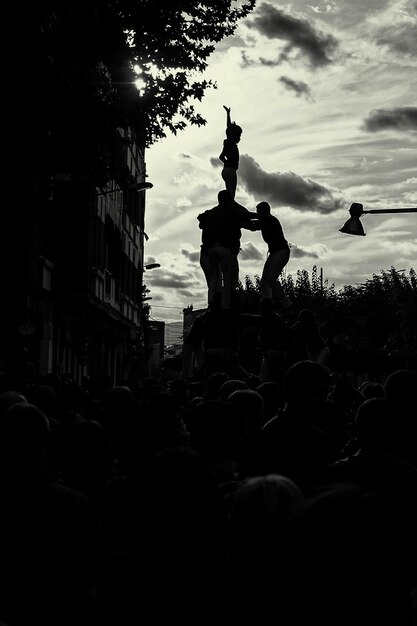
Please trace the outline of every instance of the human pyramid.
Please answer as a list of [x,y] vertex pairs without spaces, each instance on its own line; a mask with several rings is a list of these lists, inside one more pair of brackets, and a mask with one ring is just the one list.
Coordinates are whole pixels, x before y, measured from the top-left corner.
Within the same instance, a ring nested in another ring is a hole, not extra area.
[[224,106],[227,115],[226,134],[219,158],[223,164],[221,175],[226,188],[218,192],[218,204],[198,215],[199,227],[202,231],[200,258],[200,265],[204,273],[208,290],[208,308],[212,308],[217,300],[221,300],[221,310],[228,311],[232,308],[233,295],[238,285],[239,277],[239,267],[238,256],[241,249],[240,244],[242,228],[253,231],[259,230],[267,246],[267,255],[260,280],[261,296],[272,300],[276,308],[286,308],[291,306],[291,301],[285,293],[279,280],[280,274],[290,259],[290,247],[284,235],[280,221],[272,214],[270,204],[263,200],[256,205],[256,212],[252,212],[234,200],[237,186],[237,173],[239,165],[239,144],[243,129],[231,120],[231,107]]

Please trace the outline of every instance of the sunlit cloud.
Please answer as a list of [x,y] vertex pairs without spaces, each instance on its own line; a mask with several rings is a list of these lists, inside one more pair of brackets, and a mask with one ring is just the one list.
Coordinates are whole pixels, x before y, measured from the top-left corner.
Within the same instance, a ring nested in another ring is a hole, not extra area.
[[239,259],[243,261],[261,260],[265,260],[265,254],[259,251],[259,250],[254,244],[250,242],[245,242],[242,246],[241,250],[239,254]]
[[404,257],[409,257],[414,261],[417,257],[417,240],[413,241],[395,241],[390,240],[385,243],[389,250]]
[[314,259],[318,259],[324,257],[328,252],[328,246],[320,245],[313,247],[303,247],[296,244],[291,244],[291,258],[304,258],[309,257]]
[[180,197],[176,199],[176,206],[178,209],[182,209],[190,207],[192,204],[189,198],[185,197]]

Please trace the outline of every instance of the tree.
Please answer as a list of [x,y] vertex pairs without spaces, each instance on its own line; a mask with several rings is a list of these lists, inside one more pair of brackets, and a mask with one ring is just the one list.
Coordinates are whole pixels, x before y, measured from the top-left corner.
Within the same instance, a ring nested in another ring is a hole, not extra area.
[[[34,190],[43,197],[50,193],[49,184],[56,173],[69,173],[73,179],[85,179],[98,185],[114,178],[128,176],[128,172],[119,172],[124,140],[117,131],[118,127],[132,129],[141,148],[145,149],[171,132],[176,133],[190,124],[201,126],[207,122],[194,108],[193,101],[201,101],[206,90],[217,86],[210,81],[196,79],[207,67],[209,57],[218,42],[235,31],[238,22],[254,8],[255,0],[247,0],[234,7],[236,0],[211,0],[204,2],[189,0],[163,3],[158,0],[109,0],[105,2],[73,0],[63,3],[43,0],[22,10],[17,5],[9,10],[10,23],[18,25],[18,38],[13,42],[12,102],[18,105],[11,108],[12,126],[16,131],[13,140],[17,147],[27,146],[27,160],[33,168],[24,181],[27,185],[27,197],[33,198]],[[139,92],[135,84],[137,77],[143,80],[143,89]],[[134,68],[136,64],[141,67],[138,75]]]
[[[280,278],[284,288],[294,305],[293,311],[286,314],[287,320],[293,319],[302,308],[310,308],[314,310],[322,333],[329,343],[332,354],[331,366],[336,371],[348,372],[355,377],[364,375],[372,379],[381,379],[383,375],[397,368],[417,368],[417,276],[413,267],[408,272],[391,267],[389,271],[382,269],[380,275],[375,274],[362,285],[347,285],[337,293],[333,284],[329,287],[328,282],[323,280],[323,286],[317,276],[317,267],[313,266],[310,279],[309,272],[305,269],[297,271],[296,282],[290,274],[285,278]],[[237,289],[243,306],[255,313],[261,298],[259,288],[247,275]]]
[[141,68],[141,77],[145,84],[140,100],[139,113],[141,125],[146,131],[145,141],[146,147],[166,136],[166,130],[175,133],[184,128],[188,123],[200,126],[207,122],[196,112],[190,100],[201,100],[207,88],[217,86],[211,81],[194,81],[195,76],[204,72],[208,64],[208,58],[216,48],[214,44],[234,33],[238,22],[254,8],[256,0],[247,0],[234,8],[235,0],[211,0],[204,2],[185,0],[168,3],[162,3],[157,0],[150,0],[146,2],[128,1],[122,3],[122,22],[125,30],[130,33],[131,57]]

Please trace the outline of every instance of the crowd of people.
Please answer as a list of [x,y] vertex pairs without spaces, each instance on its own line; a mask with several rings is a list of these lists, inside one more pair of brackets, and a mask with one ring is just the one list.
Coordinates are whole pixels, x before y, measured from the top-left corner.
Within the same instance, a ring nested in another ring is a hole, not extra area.
[[[173,377],[142,377],[114,382],[106,375],[95,375],[81,382],[67,381],[54,372],[40,378],[26,368],[22,376],[5,379],[0,390],[0,626],[126,626],[139,623],[226,624],[277,622],[281,626],[300,626],[311,622],[327,626],[414,626],[417,622],[417,370],[395,368],[380,381],[366,380],[359,385],[332,370],[330,355],[312,310],[302,308],[291,325],[279,311],[291,307],[275,283],[289,253],[282,233],[262,201],[253,215],[230,201],[235,189],[236,150],[221,175],[229,188],[219,194],[219,209],[214,210],[224,228],[214,233],[209,215],[200,218],[203,234],[202,264],[207,268],[208,307],[184,337],[183,370]],[[235,236],[248,219],[256,223],[269,247],[258,314],[240,312],[235,289],[239,235],[233,251],[224,243],[228,223]],[[247,369],[237,355],[242,329],[251,328],[260,351],[259,368]],[[242,134],[234,132],[227,106],[228,138]]]
[[324,363],[307,359],[292,363],[280,382],[263,382],[255,375],[233,378],[221,369],[200,380],[145,378],[113,385],[107,376],[92,377],[85,385],[64,381],[52,374],[25,387],[4,390],[0,395],[0,557],[2,577],[0,585],[0,623],[4,626],[25,626],[30,623],[67,626],[128,625],[145,618],[155,623],[177,619],[190,624],[253,619],[266,624],[273,613],[280,624],[295,626],[310,621],[326,624],[382,624],[414,626],[417,615],[417,481],[416,370],[395,370],[382,384],[368,381],[359,388],[334,376]]

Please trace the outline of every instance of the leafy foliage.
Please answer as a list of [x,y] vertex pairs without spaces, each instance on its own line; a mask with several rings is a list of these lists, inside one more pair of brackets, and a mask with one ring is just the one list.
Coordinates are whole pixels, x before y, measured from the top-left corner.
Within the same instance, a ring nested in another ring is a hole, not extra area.
[[204,2],[185,0],[169,3],[162,3],[156,0],[150,0],[143,2],[122,2],[120,6],[123,28],[132,35],[130,41],[132,57],[142,70],[142,78],[146,85],[139,103],[139,111],[142,118],[142,126],[146,131],[145,142],[147,146],[166,136],[166,128],[175,134],[189,123],[201,126],[206,122],[195,110],[190,100],[201,101],[207,88],[217,87],[212,81],[194,80],[196,75],[203,73],[207,66],[209,57],[215,49],[215,44],[234,33],[238,22],[254,8],[255,0],[238,3],[233,0],[212,0]]
[[[207,88],[216,87],[211,81],[197,80],[196,76],[204,71],[215,44],[235,31],[238,21],[254,8],[255,0],[237,3],[233,0],[212,0],[205,2],[190,0],[163,3],[158,0],[109,0],[105,2],[72,0],[64,3],[42,0],[21,10],[20,6],[11,7],[8,16],[16,33],[13,45],[13,67],[11,90],[13,101],[19,105],[25,103],[23,116],[20,105],[11,111],[13,127],[16,131],[15,144],[28,147],[27,161],[33,168],[28,194],[32,197],[36,186],[44,196],[51,177],[58,172],[71,174],[72,179],[85,179],[97,184],[128,175],[118,170],[125,161],[120,157],[125,147],[117,128],[133,128],[139,147],[143,149],[164,138],[167,132],[177,133],[189,124],[204,125],[206,120],[194,109],[193,100],[201,101]],[[140,93],[135,85],[135,64],[139,64],[144,87]]]
[[[337,293],[333,284],[329,286],[327,281],[322,281],[318,276],[317,269],[315,265],[310,276],[307,270],[298,271],[295,283],[291,275],[280,278],[284,289],[294,304],[294,313],[289,312],[285,314],[289,322],[301,308],[311,308],[315,313],[321,331],[332,349],[334,357],[333,366],[336,370],[361,371],[372,377],[376,372],[389,371],[399,368],[417,368],[417,278],[415,270],[411,268],[408,273],[391,267],[389,271],[382,269],[380,275],[375,274],[362,285],[347,285]],[[261,295],[259,282],[255,283],[247,276],[244,284],[239,285],[239,294],[244,309],[256,313]]]

